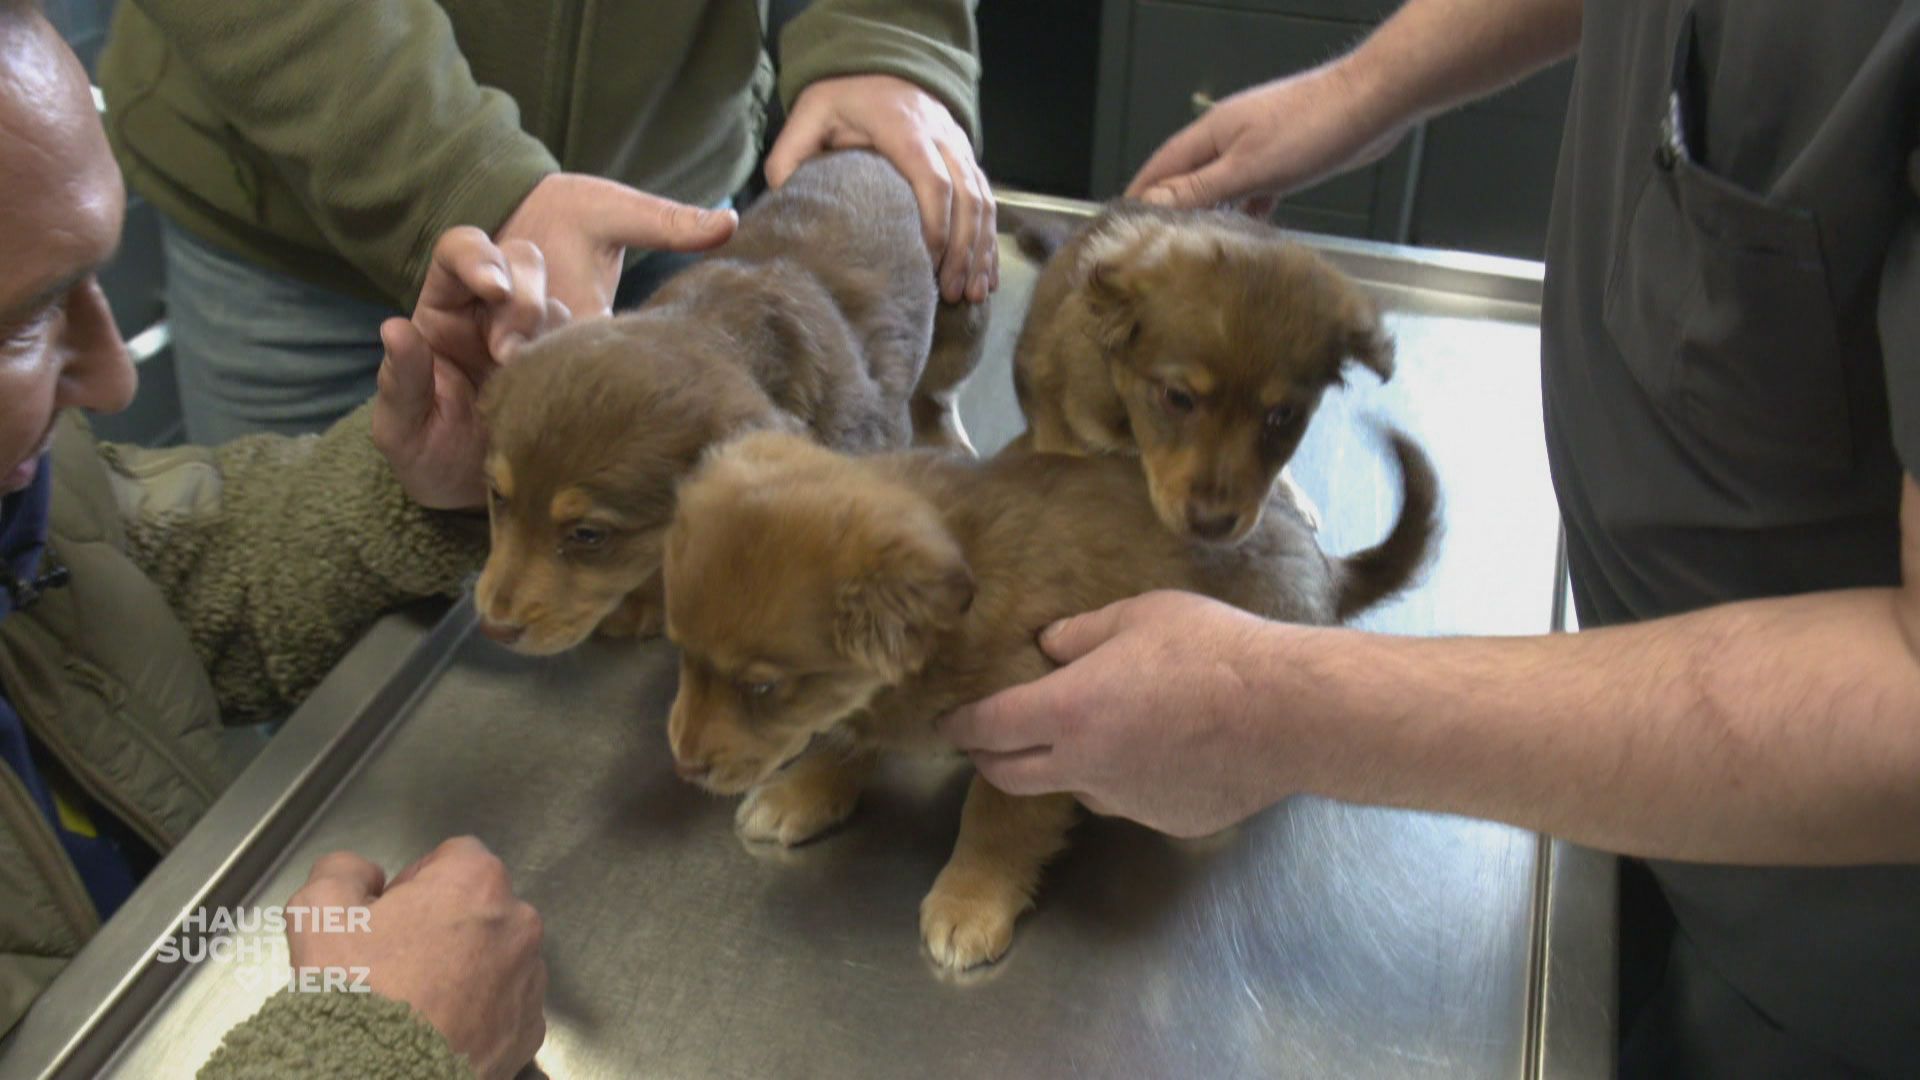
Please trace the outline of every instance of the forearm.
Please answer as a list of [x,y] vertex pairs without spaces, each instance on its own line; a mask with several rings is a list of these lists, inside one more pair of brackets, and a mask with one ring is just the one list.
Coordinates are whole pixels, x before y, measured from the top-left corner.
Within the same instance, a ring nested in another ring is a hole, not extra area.
[[403,307],[411,307],[436,237],[457,223],[495,230],[541,178],[558,167],[545,147],[521,130],[517,106],[505,93],[475,83],[444,10],[431,0],[303,0],[299,3],[261,4],[227,0],[132,0],[203,87],[224,122],[272,164],[334,248]]
[[1338,799],[1450,812],[1504,821],[1608,850],[1648,856],[1735,863],[1837,864],[1920,860],[1920,666],[1902,620],[1902,595],[1891,589],[1820,594],[1731,605],[1635,626],[1528,639],[1422,639],[1278,628],[1277,655],[1309,676],[1289,675],[1291,723],[1314,723],[1303,788]]
[[1491,93],[1572,54],[1579,40],[1583,0],[1411,0],[1336,66],[1383,130],[1425,118]]

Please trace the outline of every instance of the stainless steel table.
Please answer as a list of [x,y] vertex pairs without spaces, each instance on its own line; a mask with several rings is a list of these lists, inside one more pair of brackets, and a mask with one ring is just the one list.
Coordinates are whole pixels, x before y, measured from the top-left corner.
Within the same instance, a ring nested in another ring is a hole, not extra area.
[[[902,763],[885,774],[844,831],[791,853],[746,847],[731,832],[732,802],[709,798],[673,777],[663,731],[675,670],[669,648],[600,642],[545,663],[513,656],[474,635],[470,607],[396,615],[376,627],[0,1048],[0,1075],[185,1076],[263,999],[273,957],[185,966],[155,957],[183,912],[199,906],[283,903],[319,853],[351,847],[395,869],[448,835],[475,832],[505,859],[548,925],[550,1037],[537,1065],[552,1077],[1155,1076],[1445,1077],[1604,1076],[1612,1071],[1612,860],[1508,827],[1299,798],[1215,839],[1183,844],[1113,820],[1083,825],[1001,965],[962,980],[940,979],[918,951],[917,904],[952,846],[964,777],[954,770]],[[1538,265],[1314,239],[1391,308],[1402,371],[1385,389],[1366,381],[1328,399],[1296,461],[1296,474],[1324,512],[1326,545],[1342,551],[1373,542],[1392,520],[1397,497],[1361,416],[1389,415],[1424,439],[1439,468],[1448,507],[1444,554],[1427,585],[1364,621],[1377,629],[1417,633],[1535,633],[1556,618],[1556,517],[1545,470],[1537,385]],[[966,417],[984,451],[1017,433],[1006,359],[1033,276],[1008,246],[991,360],[967,390]],[[1031,212],[1083,213],[1081,205],[1008,197]]]

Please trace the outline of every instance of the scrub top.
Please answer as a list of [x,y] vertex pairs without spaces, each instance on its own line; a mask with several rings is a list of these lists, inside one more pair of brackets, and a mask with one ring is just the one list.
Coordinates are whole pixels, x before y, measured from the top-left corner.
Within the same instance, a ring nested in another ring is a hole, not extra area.
[[[1587,627],[1645,619],[1740,599],[1900,582],[1897,514],[1902,475],[1920,468],[1920,0],[1698,0],[1588,1],[1556,187],[1543,314],[1543,382],[1550,462],[1567,527],[1578,614]],[[1646,1021],[1655,1036],[1622,1059],[1637,1070],[1692,1076],[1920,1075],[1920,866],[1787,869],[1651,863],[1677,923],[1664,985]]]

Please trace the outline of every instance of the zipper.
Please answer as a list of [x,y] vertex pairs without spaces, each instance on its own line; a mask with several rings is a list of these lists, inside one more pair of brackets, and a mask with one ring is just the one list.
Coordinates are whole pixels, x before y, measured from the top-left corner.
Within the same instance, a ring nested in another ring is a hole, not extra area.
[[0,767],[0,819],[5,819],[25,850],[29,860],[52,889],[57,903],[82,942],[92,937],[100,926],[99,914],[52,828],[21,780],[8,768]]

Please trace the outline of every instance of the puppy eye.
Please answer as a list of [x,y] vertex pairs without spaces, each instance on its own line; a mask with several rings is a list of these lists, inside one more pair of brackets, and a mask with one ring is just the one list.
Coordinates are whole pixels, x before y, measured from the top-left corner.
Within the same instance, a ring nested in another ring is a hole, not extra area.
[[1167,384],[1161,384],[1159,389],[1162,406],[1169,412],[1176,415],[1183,415],[1191,412],[1196,406],[1196,400],[1191,393]]
[[1290,403],[1283,403],[1272,408],[1266,415],[1264,422],[1269,428],[1279,428],[1290,424],[1296,416],[1296,408]]
[[507,499],[498,489],[490,484],[488,487],[488,499],[491,506],[496,509],[504,508],[507,504]]
[[762,699],[773,693],[779,686],[777,680],[752,683],[740,683],[741,693],[750,698]]
[[605,541],[607,535],[605,530],[590,526],[576,526],[567,533],[566,538],[568,544],[577,547],[588,548],[597,547]]

